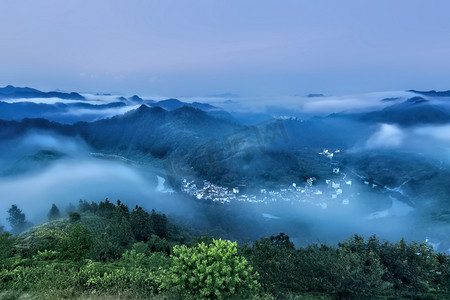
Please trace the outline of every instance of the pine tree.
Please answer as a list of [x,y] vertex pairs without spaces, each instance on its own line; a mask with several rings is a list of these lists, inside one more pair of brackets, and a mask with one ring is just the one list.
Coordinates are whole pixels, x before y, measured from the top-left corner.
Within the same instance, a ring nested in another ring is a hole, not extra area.
[[153,209],[150,216],[153,227],[153,229],[158,236],[163,238],[168,236],[168,220],[166,215],[162,214],[156,213],[157,212]]
[[16,232],[15,233],[23,231],[27,227],[30,225],[26,220],[25,214],[19,209],[17,205],[13,204],[9,210],[8,211],[9,216],[7,219],[10,224],[12,228],[12,232]]
[[130,224],[131,222],[131,228],[134,236],[137,241],[141,241],[146,242],[150,237],[152,233],[150,215],[145,210],[140,207],[136,205],[136,208],[132,210]]
[[55,220],[60,218],[60,212],[58,208],[55,204],[53,204],[48,214],[47,215],[49,221]]

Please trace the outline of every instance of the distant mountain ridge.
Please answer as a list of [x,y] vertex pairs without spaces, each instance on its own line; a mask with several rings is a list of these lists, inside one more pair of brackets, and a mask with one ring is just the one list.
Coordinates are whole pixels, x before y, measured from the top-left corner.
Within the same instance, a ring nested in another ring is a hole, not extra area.
[[75,92],[68,93],[52,91],[53,92],[43,92],[36,89],[31,88],[27,87],[16,87],[9,85],[3,88],[0,88],[0,99],[7,99],[30,98],[54,98],[52,97],[70,100],[85,100],[85,97]]
[[[335,118],[348,118],[369,123],[393,123],[405,126],[410,126],[428,124],[444,124],[450,122],[450,110],[445,106],[439,105],[433,102],[417,96],[408,99],[402,102],[393,104],[382,109],[363,113],[342,113],[332,114],[328,117]],[[397,99],[387,99],[380,100],[382,101],[395,102]]]
[[407,91],[422,95],[426,96],[441,97],[450,97],[450,90],[444,91],[437,91],[433,90],[427,91],[409,90]]
[[[66,103],[61,102],[51,103],[38,103],[25,100],[36,98],[58,98],[64,100],[74,100],[83,101],[88,100],[83,96],[75,92],[67,93],[58,91],[50,92],[43,92],[33,88],[25,87],[16,87],[9,85],[0,89],[0,119],[5,120],[14,120],[19,121],[25,118],[44,118],[53,121],[72,124],[78,121],[93,121],[107,117],[115,113],[111,109],[124,107],[128,106],[133,107],[140,104],[144,104],[154,107],[158,106],[169,111],[175,110],[185,106],[200,109],[215,117],[222,119],[233,120],[233,116],[221,108],[205,103],[196,102],[190,103],[181,101],[173,98],[159,101],[144,99],[136,95],[128,97],[118,96],[115,102],[104,103],[104,101],[95,103],[95,101]],[[14,99],[24,99],[23,101],[17,102],[7,102]],[[124,111],[121,110],[116,113],[120,114]],[[94,96],[105,96],[97,94]]]

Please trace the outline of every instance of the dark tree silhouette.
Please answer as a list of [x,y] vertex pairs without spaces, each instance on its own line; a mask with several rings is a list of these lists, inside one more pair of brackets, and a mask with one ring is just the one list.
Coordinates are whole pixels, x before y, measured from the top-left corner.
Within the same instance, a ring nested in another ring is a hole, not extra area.
[[24,213],[17,207],[14,203],[8,211],[9,216],[7,219],[11,226],[13,232],[20,232],[24,230],[29,225],[27,221],[26,223],[26,218]]
[[115,205],[108,200],[108,198],[106,198],[105,201],[100,202],[97,209],[97,214],[102,217],[108,218],[112,218],[114,214],[115,209],[116,209]]
[[131,228],[134,236],[137,241],[141,241],[146,242],[151,236],[152,232],[150,214],[140,207],[136,205],[136,208],[132,210],[131,215]]
[[80,199],[79,202],[78,207],[78,211],[83,212],[87,212],[91,210],[91,205],[85,200]]
[[166,215],[157,213],[154,209],[151,212],[150,218],[153,226],[153,229],[158,236],[163,238],[168,236],[168,220]]
[[55,220],[59,218],[60,218],[60,212],[58,208],[55,204],[53,204],[48,214],[47,215],[49,221]]

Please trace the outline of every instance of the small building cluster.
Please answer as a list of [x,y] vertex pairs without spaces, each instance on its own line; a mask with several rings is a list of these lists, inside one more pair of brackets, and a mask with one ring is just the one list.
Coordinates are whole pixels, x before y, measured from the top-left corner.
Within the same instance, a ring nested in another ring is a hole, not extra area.
[[330,159],[332,159],[333,158],[335,154],[340,153],[340,150],[338,149],[334,151],[331,151],[327,149],[324,149],[323,151],[319,153],[319,154],[324,156]]
[[220,186],[212,183],[206,180],[197,183],[193,180],[189,181],[183,178],[182,185],[182,191],[191,196],[195,197],[199,200],[207,200],[224,204],[236,201],[254,203],[271,203],[281,201],[290,202],[309,203],[320,207],[326,209],[331,201],[345,205],[349,205],[350,202],[348,198],[343,198],[344,190],[351,186],[351,180],[344,180],[343,178],[339,180],[333,180],[329,179],[325,180],[325,184],[318,183],[316,178],[312,177],[307,179],[305,184],[301,185],[294,183],[274,189],[261,188],[253,192],[244,192],[238,187],[229,188]]
[[[224,204],[233,202],[266,203],[272,203],[280,201],[303,203],[308,203],[325,209],[332,203],[346,206],[350,205],[350,200],[352,196],[352,185],[353,181],[334,163],[330,171],[330,179],[320,180],[314,177],[308,178],[304,184],[294,183],[282,185],[275,189],[261,188],[250,191],[244,186],[237,186],[232,188],[224,187],[214,184],[206,180],[198,181],[183,179],[182,184],[182,190],[183,192],[200,200],[207,200]],[[332,159],[335,154],[340,152],[340,150],[331,151],[324,149],[320,154]],[[359,176],[359,180],[363,183],[368,185],[370,183],[364,178]],[[373,183],[372,187],[377,186]]]

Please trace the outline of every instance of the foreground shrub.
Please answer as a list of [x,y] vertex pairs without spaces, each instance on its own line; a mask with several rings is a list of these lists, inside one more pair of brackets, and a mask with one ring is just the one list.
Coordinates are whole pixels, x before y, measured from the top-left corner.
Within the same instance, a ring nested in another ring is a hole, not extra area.
[[76,268],[68,264],[61,263],[57,264],[49,263],[51,264],[44,263],[32,266],[19,266],[11,270],[3,269],[0,274],[1,289],[17,291],[30,291],[28,290],[43,291],[52,289],[54,290],[59,289],[72,290],[76,285]]
[[183,245],[174,247],[172,256],[173,260],[173,264],[165,278],[162,287],[185,298],[227,299],[229,298],[246,299],[250,298],[258,291],[260,286],[257,280],[258,275],[248,263],[245,258],[237,255],[237,244],[225,241],[219,239],[208,245],[201,243],[194,247],[190,248]]
[[91,276],[86,282],[85,286],[94,288],[102,292],[115,293],[119,293],[125,291],[129,291],[140,294],[149,295],[157,292],[160,286],[161,278],[160,274],[151,272],[147,269],[138,267],[128,268],[123,267],[107,273]]

